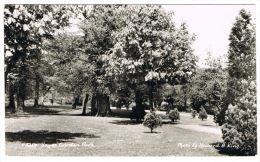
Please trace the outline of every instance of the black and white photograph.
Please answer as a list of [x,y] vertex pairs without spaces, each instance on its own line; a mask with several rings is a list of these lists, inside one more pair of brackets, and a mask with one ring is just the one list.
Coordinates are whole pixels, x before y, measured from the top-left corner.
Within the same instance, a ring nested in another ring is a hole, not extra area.
[[1,63],[2,78],[1,87],[1,134],[5,137],[1,139],[1,154],[5,157],[83,157],[113,157],[167,157],[172,158],[179,157],[247,157],[260,160],[257,145],[257,64],[257,27],[259,3],[255,1],[210,2],[197,3],[197,1],[177,3],[149,3],[137,4],[130,1],[114,3],[109,2],[84,4],[80,2],[73,4],[60,3],[50,4],[46,2],[37,3],[33,1],[29,3],[4,1],[1,5],[2,34],[1,43],[2,50]]

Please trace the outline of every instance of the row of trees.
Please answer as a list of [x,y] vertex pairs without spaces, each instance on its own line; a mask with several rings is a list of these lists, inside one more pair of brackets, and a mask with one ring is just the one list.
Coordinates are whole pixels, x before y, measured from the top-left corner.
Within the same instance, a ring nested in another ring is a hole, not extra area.
[[[35,96],[35,107],[37,107],[40,93],[43,95],[52,87],[60,93],[67,94],[73,94],[74,98],[74,108],[80,95],[86,91],[85,99],[91,98],[91,115],[106,115],[110,113],[109,102],[109,96],[116,94],[124,93],[133,94],[136,105],[134,111],[136,110],[138,115],[143,109],[143,98],[144,90],[147,90],[151,111],[153,111],[154,94],[156,90],[165,84],[173,85],[186,83],[195,70],[195,65],[196,59],[191,48],[192,43],[195,39],[195,35],[190,35],[187,29],[187,25],[184,22],[178,29],[172,20],[172,13],[167,13],[159,6],[150,5],[142,6],[120,5],[96,5],[89,11],[82,6],[65,6],[19,5],[5,5],[5,36],[6,72],[5,70],[6,85],[8,85],[10,103],[9,107],[14,108],[14,96],[16,96],[19,110],[25,99],[31,96]],[[77,35],[55,30],[67,25],[70,17],[77,18],[81,20],[80,26],[81,32]],[[19,32],[18,36],[23,35],[17,42],[14,32]],[[35,41],[30,43],[29,37]],[[36,47],[37,51],[29,50]],[[36,94],[30,94],[33,90]],[[64,13],[68,10],[72,12]],[[43,12],[35,12],[39,10]],[[32,87],[32,90],[27,89]]]

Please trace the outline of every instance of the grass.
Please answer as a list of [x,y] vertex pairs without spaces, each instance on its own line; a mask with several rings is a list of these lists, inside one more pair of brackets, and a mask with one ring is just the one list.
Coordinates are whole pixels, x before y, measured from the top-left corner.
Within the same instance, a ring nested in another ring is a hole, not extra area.
[[[112,109],[112,117],[103,117],[81,116],[81,109],[72,110],[70,107],[62,106],[48,106],[34,110],[28,107],[24,115],[12,115],[6,112],[6,154],[12,156],[102,156],[225,156],[221,151],[211,146],[222,141],[221,135],[210,132],[205,132],[187,128],[181,126],[190,126],[194,125],[207,128],[210,127],[218,128],[211,119],[204,121],[197,119],[193,119],[187,114],[182,114],[180,121],[172,123],[166,117],[163,112],[157,112],[164,117],[163,119],[163,126],[155,130],[155,133],[150,133],[149,128],[143,126],[142,123],[137,123],[127,118],[123,118],[132,110],[120,110]],[[123,115],[119,115],[121,111]]]

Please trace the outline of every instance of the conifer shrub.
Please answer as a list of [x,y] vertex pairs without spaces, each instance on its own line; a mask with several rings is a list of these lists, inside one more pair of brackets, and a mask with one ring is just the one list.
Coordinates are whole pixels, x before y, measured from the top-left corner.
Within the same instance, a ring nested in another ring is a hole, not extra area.
[[156,112],[151,112],[153,113],[148,113],[145,115],[143,125],[149,128],[150,128],[151,132],[152,134],[153,132],[153,130],[160,126],[161,128],[162,124],[162,118],[158,115],[154,113]]
[[177,108],[174,108],[174,110],[170,110],[169,115],[170,120],[173,122],[177,120],[180,120],[180,114]]
[[233,26],[229,38],[230,42],[229,46],[228,55],[228,73],[229,71],[228,84],[226,98],[228,99],[226,102],[226,107],[222,107],[223,109],[221,114],[222,120],[224,117],[222,131],[224,143],[227,148],[236,148],[240,155],[257,155],[257,108],[256,83],[256,30],[255,26],[252,22],[251,13],[246,11],[243,8],[239,13]]
[[207,119],[208,115],[205,109],[202,107],[199,113],[199,114],[198,118],[202,120]]
[[249,82],[243,79],[241,86],[243,90],[241,91],[243,95],[240,97],[234,105],[230,104],[226,113],[225,119],[226,123],[224,124],[222,129],[223,139],[226,147],[238,150],[241,155],[256,155],[257,151],[257,116],[256,93],[256,86],[255,81]]
[[192,108],[191,113],[192,118],[195,118],[198,114],[199,113],[195,110],[193,109]]

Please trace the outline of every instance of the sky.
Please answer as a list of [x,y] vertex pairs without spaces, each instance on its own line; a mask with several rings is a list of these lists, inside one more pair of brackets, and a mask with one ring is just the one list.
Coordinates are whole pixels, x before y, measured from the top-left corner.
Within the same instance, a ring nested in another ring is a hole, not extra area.
[[197,38],[193,46],[194,50],[194,54],[198,56],[199,58],[198,66],[205,67],[204,63],[207,56],[207,51],[209,48],[213,57],[222,56],[227,54],[229,42],[228,38],[232,28],[233,24],[241,9],[245,9],[251,12],[253,20],[255,18],[256,10],[255,5],[163,5],[163,8],[167,11],[174,11],[173,21],[179,26],[183,22],[187,22],[189,32],[196,34]]

